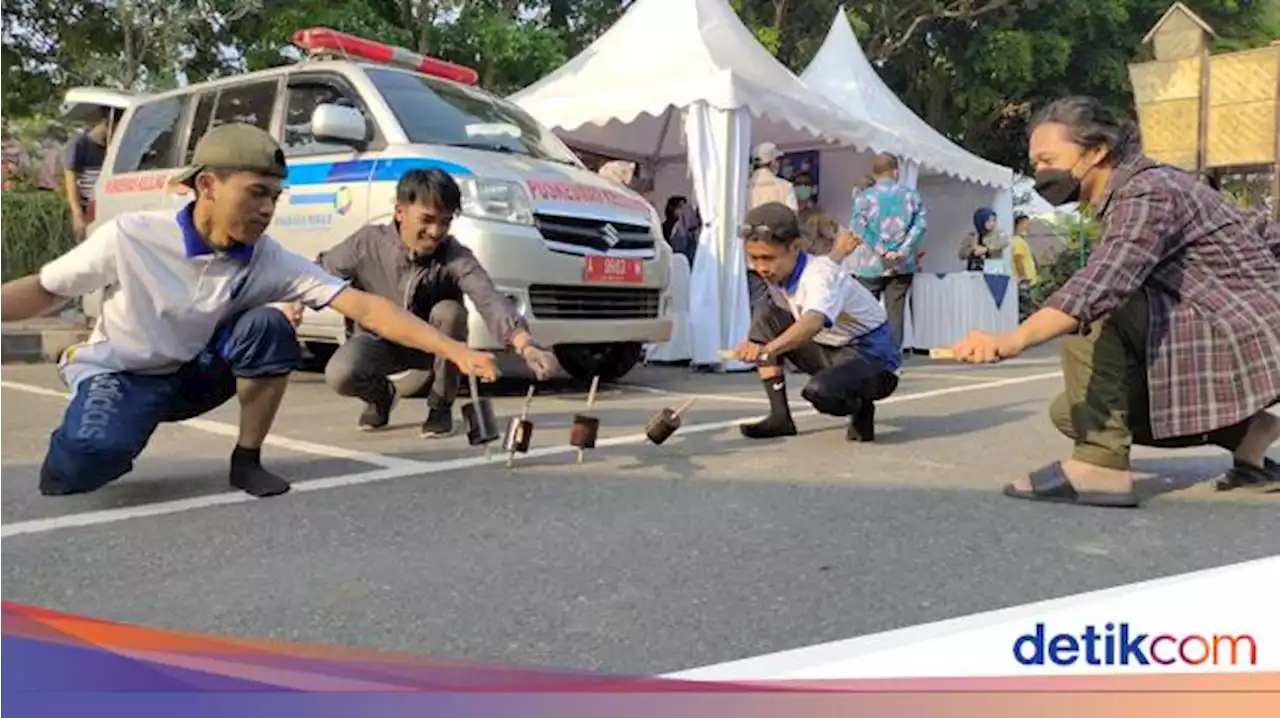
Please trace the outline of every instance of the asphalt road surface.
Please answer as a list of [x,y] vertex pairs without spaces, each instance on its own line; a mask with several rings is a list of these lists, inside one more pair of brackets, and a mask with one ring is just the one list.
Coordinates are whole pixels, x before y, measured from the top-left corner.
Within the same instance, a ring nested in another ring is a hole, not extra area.
[[[366,435],[355,428],[359,405],[330,393],[317,374],[296,377],[264,458],[296,484],[288,495],[260,501],[228,490],[225,472],[238,414],[234,402],[195,422],[161,427],[133,473],[92,495],[45,499],[36,490],[38,465],[66,401],[51,366],[10,366],[3,369],[3,598],[64,611],[160,628],[398,650],[456,660],[639,674],[665,673],[1278,554],[1280,494],[1255,490],[1218,493],[1207,483],[1229,465],[1226,455],[1214,449],[1134,452],[1148,504],[1137,510],[1068,507],[1009,500],[998,489],[1023,472],[1066,455],[1070,445],[1050,427],[1045,410],[1061,384],[1051,349],[1008,364],[975,368],[913,358],[898,392],[879,408],[879,442],[849,445],[838,420],[797,413],[802,435],[786,441],[748,442],[734,424],[762,414],[767,402],[751,374],[705,375],[678,368],[640,367],[620,383],[602,387],[594,412],[602,421],[600,445],[580,465],[567,441],[572,415],[585,408],[585,387],[559,382],[542,388],[532,407],[535,450],[508,469],[496,450],[491,463],[461,435],[428,441],[417,437],[426,402],[402,400],[389,429]],[[682,431],[660,448],[642,441],[647,417],[697,395]],[[525,387],[511,383],[489,388],[500,422],[519,412]],[[791,402],[803,412],[802,376],[790,381]]]

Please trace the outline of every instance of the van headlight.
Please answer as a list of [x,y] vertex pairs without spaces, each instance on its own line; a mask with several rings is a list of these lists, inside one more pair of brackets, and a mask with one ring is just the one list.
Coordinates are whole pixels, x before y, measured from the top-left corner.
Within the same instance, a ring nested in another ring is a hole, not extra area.
[[474,178],[458,178],[457,182],[461,190],[462,214],[479,219],[494,220],[524,225],[533,225],[532,203],[528,193],[520,183],[506,181]]

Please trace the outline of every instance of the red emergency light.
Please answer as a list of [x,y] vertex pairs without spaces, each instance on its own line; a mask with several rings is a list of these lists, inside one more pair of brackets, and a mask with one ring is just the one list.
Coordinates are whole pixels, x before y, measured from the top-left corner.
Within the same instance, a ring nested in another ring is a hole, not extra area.
[[409,68],[422,73],[470,85],[478,84],[479,77],[478,72],[470,68],[416,53],[400,47],[375,42],[324,27],[317,27],[297,31],[293,37],[293,43],[300,48],[312,52],[323,51],[382,64],[391,64]]

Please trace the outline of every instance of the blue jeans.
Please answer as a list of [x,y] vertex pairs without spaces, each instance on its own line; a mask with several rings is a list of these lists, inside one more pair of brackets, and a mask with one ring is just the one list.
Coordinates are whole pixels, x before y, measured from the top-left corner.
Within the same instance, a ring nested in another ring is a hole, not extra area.
[[52,434],[42,470],[42,483],[50,479],[75,493],[93,491],[129,473],[159,423],[183,421],[211,411],[235,396],[237,379],[288,375],[300,364],[301,352],[293,326],[279,310],[262,306],[230,319],[220,328],[204,351],[171,375],[144,375],[125,372],[96,374],[78,384],[61,424]]

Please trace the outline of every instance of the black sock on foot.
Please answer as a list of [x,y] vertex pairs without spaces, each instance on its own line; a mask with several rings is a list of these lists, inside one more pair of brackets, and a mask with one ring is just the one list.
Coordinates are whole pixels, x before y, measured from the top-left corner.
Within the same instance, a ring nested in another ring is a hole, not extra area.
[[784,436],[791,436],[797,433],[790,411],[786,393],[784,376],[763,380],[770,403],[770,414],[762,421],[752,424],[741,425],[740,430],[746,438],[772,438]]
[[233,452],[231,459],[230,482],[232,486],[260,498],[286,493],[290,488],[289,482],[261,467],[260,449],[253,449],[237,446]]
[[771,418],[790,419],[790,412],[786,392],[785,379],[782,375],[777,377],[762,380],[770,403],[770,412]]

